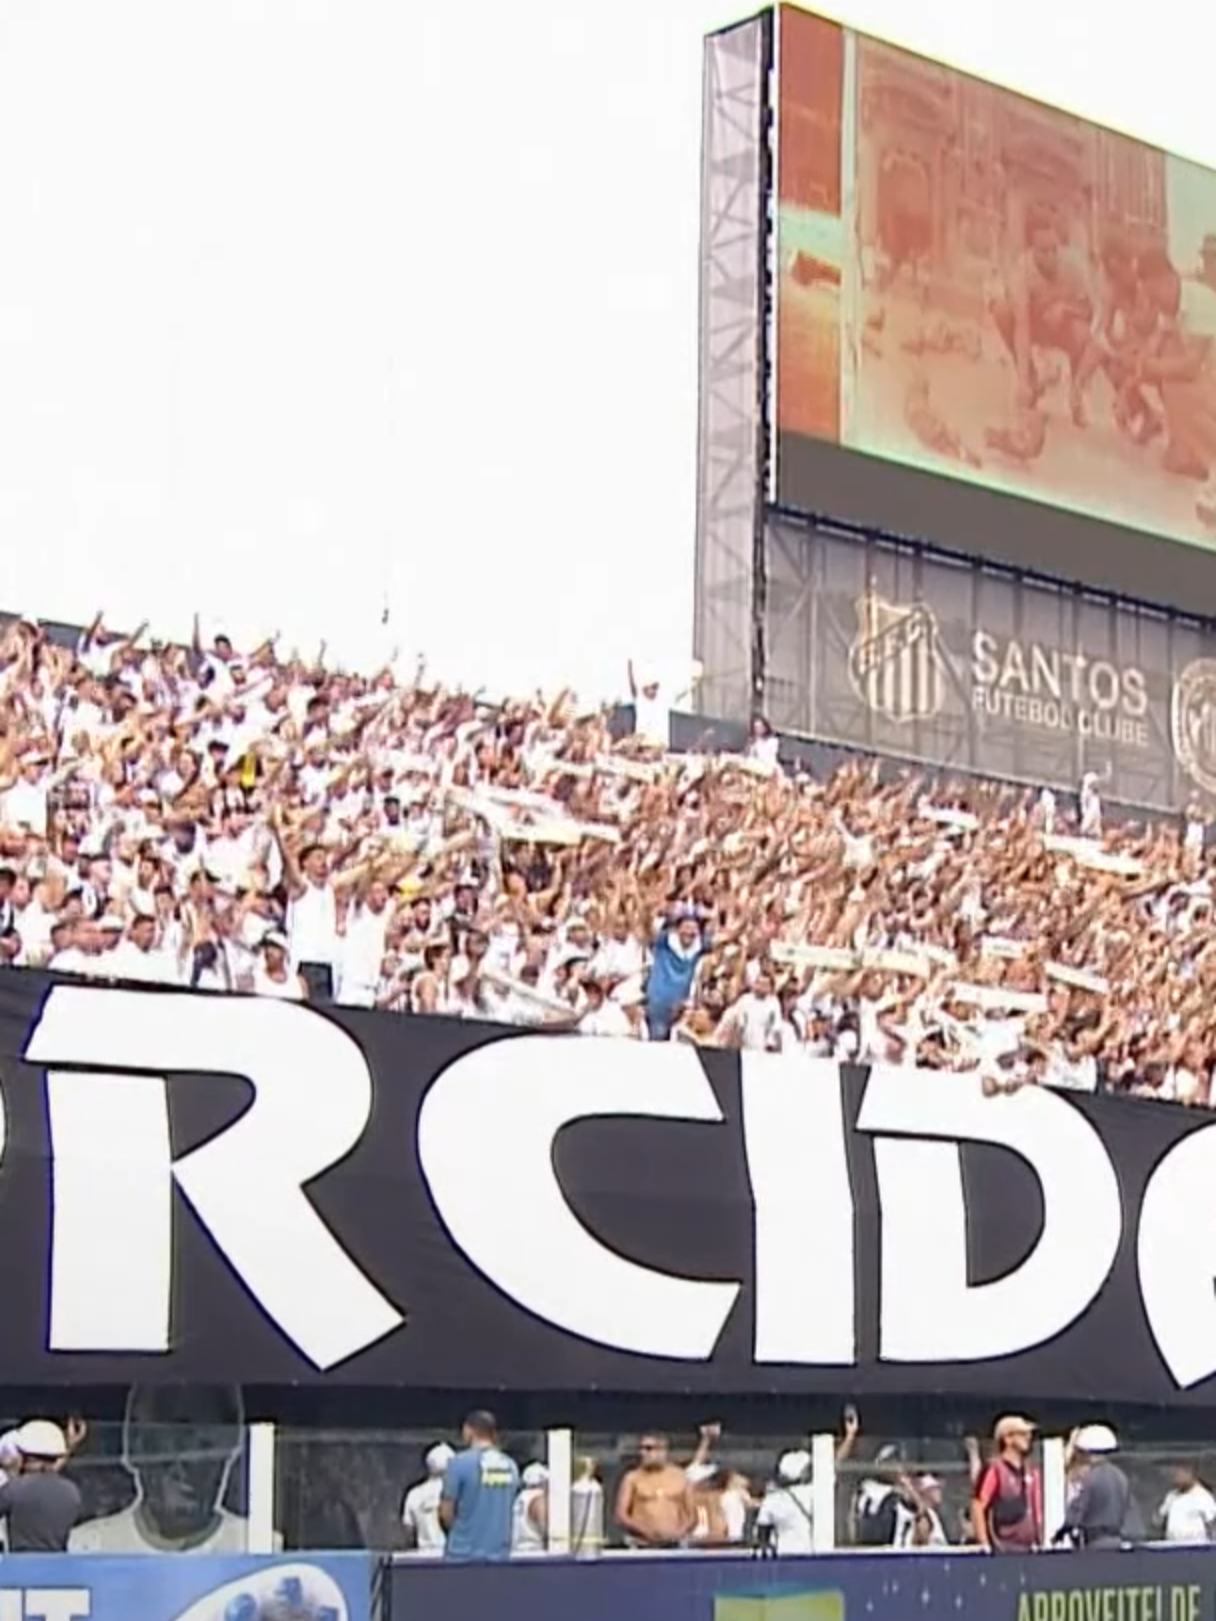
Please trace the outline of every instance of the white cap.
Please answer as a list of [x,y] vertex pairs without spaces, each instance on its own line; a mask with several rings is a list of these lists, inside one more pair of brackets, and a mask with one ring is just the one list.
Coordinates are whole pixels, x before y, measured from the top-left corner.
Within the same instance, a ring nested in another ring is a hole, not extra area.
[[1118,1451],[1118,1440],[1115,1432],[1110,1426],[1099,1423],[1083,1426],[1076,1434],[1074,1443],[1077,1450],[1093,1455],[1101,1455]]
[[542,1487],[547,1484],[549,1477],[549,1471],[543,1463],[533,1462],[526,1466],[522,1473],[521,1480],[523,1486],[530,1489]]
[[19,1430],[13,1429],[0,1436],[0,1459],[10,1459],[21,1454],[17,1441]]
[[446,1443],[440,1443],[430,1449],[426,1454],[425,1463],[428,1473],[434,1477],[443,1474],[455,1455],[454,1449]]
[[805,1450],[795,1450],[783,1454],[779,1459],[777,1465],[777,1475],[780,1480],[787,1483],[795,1483],[804,1479],[811,1469],[812,1461],[810,1453]]
[[22,1425],[15,1434],[15,1446],[22,1456],[50,1460],[67,1456],[68,1448],[64,1433],[57,1424],[47,1420],[32,1420]]

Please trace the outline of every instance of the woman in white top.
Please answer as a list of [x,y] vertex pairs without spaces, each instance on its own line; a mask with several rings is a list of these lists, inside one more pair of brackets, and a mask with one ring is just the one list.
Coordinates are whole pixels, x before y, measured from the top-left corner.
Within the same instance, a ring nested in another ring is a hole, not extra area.
[[512,1533],[512,1556],[531,1556],[544,1553],[547,1548],[547,1493],[549,1474],[545,1465],[533,1462],[524,1469],[521,1479],[521,1488],[514,1503]]
[[745,753],[747,758],[755,761],[771,769],[775,769],[778,763],[779,740],[763,717],[757,717],[752,720],[749,738]]
[[308,999],[308,991],[302,976],[291,969],[288,960],[288,944],[283,935],[271,930],[264,936],[259,949],[259,960],[254,970],[253,987],[255,995],[285,1000],[304,1001]]

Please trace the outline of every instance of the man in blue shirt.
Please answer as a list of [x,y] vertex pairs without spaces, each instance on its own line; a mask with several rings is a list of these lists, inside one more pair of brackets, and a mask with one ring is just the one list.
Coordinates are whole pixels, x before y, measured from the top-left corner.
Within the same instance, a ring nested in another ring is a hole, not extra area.
[[711,945],[710,934],[691,907],[683,906],[675,910],[659,931],[653,943],[652,956],[646,987],[647,1020],[650,1038],[654,1040],[668,1040],[678,1008],[690,998],[701,960]]
[[510,1556],[514,1505],[520,1482],[517,1466],[498,1446],[496,1419],[492,1413],[479,1409],[466,1418],[462,1434],[465,1447],[451,1461],[446,1470],[439,1507],[439,1520],[446,1533],[445,1558],[467,1562],[503,1560]]

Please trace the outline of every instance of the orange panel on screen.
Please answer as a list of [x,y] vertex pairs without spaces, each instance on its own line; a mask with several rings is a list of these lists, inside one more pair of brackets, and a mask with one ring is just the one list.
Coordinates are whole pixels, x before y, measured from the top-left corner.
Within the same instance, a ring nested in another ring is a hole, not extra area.
[[777,421],[782,434],[824,439],[886,459],[1197,545],[1216,547],[1216,173],[1161,149],[786,6],[779,12],[777,192]]

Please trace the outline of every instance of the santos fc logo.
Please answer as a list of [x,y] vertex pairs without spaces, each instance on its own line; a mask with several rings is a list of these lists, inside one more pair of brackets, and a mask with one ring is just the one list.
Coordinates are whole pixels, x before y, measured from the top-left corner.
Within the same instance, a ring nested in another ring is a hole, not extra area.
[[[1041,731],[1069,734],[1090,742],[1147,750],[1160,746],[1150,720],[1149,680],[1143,669],[1091,654],[998,635],[983,627],[971,629],[966,657],[954,656],[945,647],[938,619],[927,603],[903,604],[890,601],[871,589],[856,604],[857,629],[848,656],[848,675],[855,694],[870,712],[900,726],[946,719],[950,691],[958,695],[950,718],[961,722],[969,709],[981,723],[989,719]],[[1187,664],[1173,685],[1169,709],[1170,743],[1179,765],[1197,786],[1216,795],[1216,658],[1202,658]]]
[[[986,1099],[978,1076],[872,1066],[855,1122],[847,1120],[843,1071],[833,1060],[740,1054],[740,1146],[748,1194],[735,1208],[750,1225],[752,1353],[755,1363],[849,1368],[858,1362],[858,1217],[848,1142],[853,1131],[873,1138],[880,1225],[879,1359],[892,1364],[966,1363],[1017,1356],[1068,1331],[1103,1292],[1131,1226],[1143,1311],[1164,1363],[1180,1387],[1216,1374],[1216,1255],[1194,1224],[1216,1177],[1216,1124],[1201,1125],[1159,1157],[1136,1210],[1094,1125],[1065,1095],[1031,1086],[1008,1098]],[[44,1067],[51,1155],[48,1349],[63,1352],[170,1353],[182,1290],[173,1231],[176,1186],[201,1229],[272,1325],[318,1370],[330,1369],[408,1327],[403,1302],[391,1299],[311,1191],[354,1150],[371,1122],[375,1085],[361,1046],[337,1021],[287,1002],[56,986],[27,1042],[25,1058]],[[573,1123],[628,1117],[642,1122],[723,1123],[722,1104],[692,1047],[524,1034],[466,1050],[434,1077],[420,1105],[415,1140],[399,1143],[401,1178],[421,1175],[446,1240],[493,1289],[551,1328],[613,1350],[657,1358],[710,1361],[745,1291],[740,1277],[688,1275],[613,1248],[574,1204],[555,1163],[554,1142]],[[978,1282],[968,1274],[968,1233],[977,1191],[965,1181],[962,1143],[989,1144],[1019,1157],[1039,1183],[1044,1219],[1029,1251],[999,1278]],[[172,1139],[168,1074],[184,1072],[245,1077],[253,1099],[241,1116],[200,1145],[179,1152]],[[488,1198],[507,1165],[512,1167],[510,1198]],[[404,1267],[416,1279],[438,1264],[439,1245],[420,1268]]]

